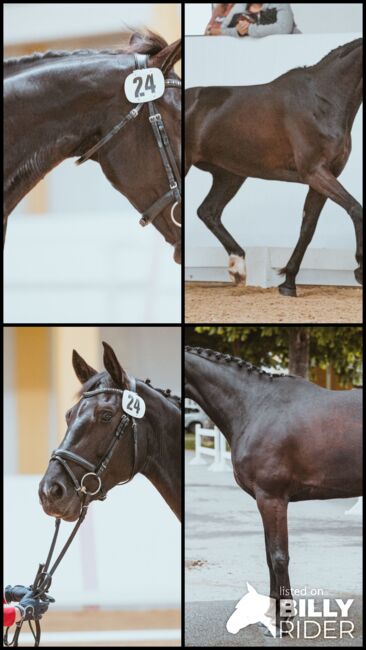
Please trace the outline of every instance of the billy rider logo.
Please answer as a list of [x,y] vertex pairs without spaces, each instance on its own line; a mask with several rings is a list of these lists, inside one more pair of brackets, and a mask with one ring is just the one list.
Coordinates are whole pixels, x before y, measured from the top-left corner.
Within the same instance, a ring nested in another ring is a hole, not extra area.
[[[279,615],[276,621],[276,600],[258,593],[253,586],[247,583],[248,592],[240,599],[227,622],[226,627],[229,633],[236,634],[248,625],[262,623],[273,637],[278,637],[314,639],[318,638],[331,639],[353,638],[354,624],[351,618],[350,610],[354,600],[350,599],[345,600],[338,598],[332,599],[319,597],[323,590],[311,590],[311,594],[316,591],[318,597],[288,598],[280,600]],[[307,596],[306,589],[301,589],[301,595]],[[292,590],[293,595],[296,590]]]

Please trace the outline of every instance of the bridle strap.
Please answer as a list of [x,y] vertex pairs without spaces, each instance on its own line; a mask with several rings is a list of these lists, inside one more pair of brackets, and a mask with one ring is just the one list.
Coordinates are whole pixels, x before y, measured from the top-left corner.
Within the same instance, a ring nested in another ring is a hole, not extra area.
[[[157,110],[154,101],[148,102],[149,115],[149,119],[168,180],[170,190],[151,205],[143,214],[139,222],[143,226],[149,225],[170,202],[181,203],[181,178],[180,174],[161,115]],[[147,55],[135,54],[136,63],[139,69],[146,68]],[[171,87],[181,87],[177,83],[171,83]],[[179,80],[169,80],[172,82],[176,82]]]
[[[152,223],[162,210],[166,208],[170,203],[174,203],[171,212],[171,219],[175,226],[180,228],[181,224],[174,219],[174,210],[177,204],[181,204],[181,176],[161,115],[157,110],[153,100],[148,102],[149,114],[149,119],[163,164],[167,177],[170,189],[147,209],[143,212],[139,222],[142,227]],[[123,128],[131,121],[137,118],[145,104],[141,103],[135,105],[129,112],[115,127],[93,146],[75,161],[77,165],[81,165],[92,157],[95,153],[112,139]],[[138,69],[146,68],[147,59],[147,55],[136,53],[134,55],[135,63]],[[181,81],[178,79],[168,79],[164,79],[165,87],[170,88],[181,88]]]
[[92,155],[102,147],[108,142],[124,127],[132,120],[136,118],[139,114],[142,109],[143,104],[138,104],[133,107],[125,117],[105,136],[100,140],[84,154],[79,158],[75,162],[75,164],[80,165],[90,159]]

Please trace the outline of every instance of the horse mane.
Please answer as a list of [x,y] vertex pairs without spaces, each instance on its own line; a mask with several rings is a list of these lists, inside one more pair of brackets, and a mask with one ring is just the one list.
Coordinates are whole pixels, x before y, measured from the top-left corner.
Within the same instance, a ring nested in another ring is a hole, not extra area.
[[[82,386],[77,393],[77,397],[80,398],[83,396],[83,393],[92,390],[97,387],[98,383],[103,379],[109,376],[105,370],[94,375],[87,380]],[[147,380],[141,382],[144,383],[152,389],[160,394],[171,403],[173,403],[176,407],[181,408],[181,398],[178,396],[173,394],[170,389],[163,389],[152,386],[150,379],[145,379]],[[111,387],[116,387],[111,379],[110,381]]]
[[4,60],[4,67],[27,63],[32,64],[47,59],[52,59],[82,55],[109,54],[114,55],[140,53],[142,54],[155,55],[168,45],[163,37],[147,29],[144,33],[132,30],[128,30],[130,37],[130,43],[124,47],[111,49],[91,50],[93,49],[83,49],[71,51],[55,50],[51,50],[44,52],[35,52],[29,55],[18,57],[14,57]]
[[327,54],[319,61],[313,65],[307,66],[299,66],[291,69],[279,76],[276,80],[281,79],[286,76],[298,71],[309,72],[316,70],[325,64],[327,64],[334,60],[338,58],[343,58],[355,50],[355,49],[363,44],[363,38],[355,39],[355,40],[340,46],[332,50]]
[[271,373],[248,362],[239,357],[205,348],[185,346],[185,350],[189,353],[196,354],[210,361],[217,362],[223,361],[229,363],[234,363],[240,368],[245,368],[249,373],[254,372],[268,377],[271,379],[282,377],[293,377],[293,375],[282,373]]
[[333,60],[337,58],[343,58],[354,51],[358,47],[363,45],[363,41],[362,37],[350,42],[340,46],[332,50],[326,55],[316,64],[309,67],[316,68],[324,63],[328,63]]

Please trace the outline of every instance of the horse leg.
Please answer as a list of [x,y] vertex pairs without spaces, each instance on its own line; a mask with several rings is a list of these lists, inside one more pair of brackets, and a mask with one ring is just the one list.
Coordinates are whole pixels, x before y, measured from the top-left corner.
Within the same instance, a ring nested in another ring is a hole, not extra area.
[[282,295],[296,297],[296,288],[295,279],[300,267],[303,257],[315,231],[321,211],[327,199],[322,195],[317,192],[310,187],[305,201],[300,234],[297,244],[289,261],[285,267],[279,271],[279,274],[286,274],[285,282],[279,286],[279,291]]
[[[274,584],[271,588],[271,597],[276,598],[276,627],[281,630],[280,621],[280,600],[291,598],[291,591],[288,570],[289,559],[288,546],[287,509],[288,504],[287,500],[276,497],[272,497],[262,492],[256,494],[257,505],[261,515],[264,528],[266,543],[266,549],[270,559],[274,576]],[[285,632],[285,627],[282,622],[282,631]]]
[[229,256],[229,264],[228,271],[233,281],[237,284],[241,282],[245,282],[246,277],[245,256],[245,252],[225,228],[222,224],[221,219],[223,210],[227,204],[235,195],[246,179],[245,177],[239,177],[233,174],[223,170],[211,171],[213,178],[213,183],[209,193],[197,211],[199,217],[222,244],[226,250]]
[[345,189],[333,174],[327,168],[320,167],[309,175],[306,180],[313,189],[330,199],[345,209],[351,218],[354,225],[356,237],[356,260],[359,265],[355,272],[355,277],[358,283],[362,284],[363,270],[363,253],[362,230],[362,207]]
[[267,563],[269,571],[270,579],[270,598],[276,598],[276,580],[275,575],[272,564],[271,555],[269,551],[268,537],[265,531],[265,539],[266,555]]

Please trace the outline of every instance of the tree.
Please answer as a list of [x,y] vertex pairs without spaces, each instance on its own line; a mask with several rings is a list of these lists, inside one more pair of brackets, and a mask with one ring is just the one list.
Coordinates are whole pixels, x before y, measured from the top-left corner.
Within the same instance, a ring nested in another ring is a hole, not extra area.
[[278,370],[288,368],[292,373],[311,377],[312,368],[320,368],[324,369],[331,366],[337,374],[342,385],[359,382],[361,374],[362,344],[362,327],[354,326],[242,326],[201,326],[199,327],[186,327],[186,343],[193,346],[210,347],[236,356],[240,356],[255,365],[269,367]]

